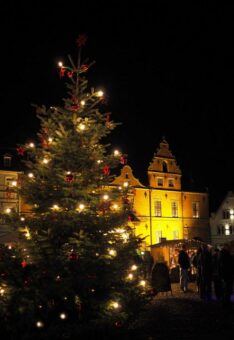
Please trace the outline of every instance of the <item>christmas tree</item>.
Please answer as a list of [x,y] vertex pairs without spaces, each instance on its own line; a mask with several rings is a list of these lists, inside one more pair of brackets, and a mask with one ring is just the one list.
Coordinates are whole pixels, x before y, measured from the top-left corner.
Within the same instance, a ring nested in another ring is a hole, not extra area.
[[80,35],[77,41],[78,47],[78,60],[76,64],[68,55],[68,65],[59,62],[59,76],[67,82],[67,95],[62,106],[36,108],[41,127],[36,142],[29,142],[19,148],[25,157],[26,170],[19,193],[31,207],[31,213],[27,216],[14,216],[14,225],[17,219],[25,231],[26,245],[21,255],[14,258],[14,265],[17,269],[13,279],[11,272],[3,280],[8,286],[8,294],[5,299],[4,308],[5,322],[11,324],[15,322],[15,337],[18,333],[36,337],[44,336],[62,339],[82,334],[95,337],[98,333],[107,335],[127,328],[148,300],[148,284],[144,278],[144,271],[140,254],[141,239],[135,236],[128,224],[131,213],[130,187],[127,182],[121,187],[115,187],[111,184],[114,177],[114,171],[123,161],[124,156],[119,151],[111,152],[110,144],[105,144],[106,138],[117,125],[103,109],[104,95],[101,90],[89,89],[86,74],[93,63],[82,59],[81,51],[87,37]]

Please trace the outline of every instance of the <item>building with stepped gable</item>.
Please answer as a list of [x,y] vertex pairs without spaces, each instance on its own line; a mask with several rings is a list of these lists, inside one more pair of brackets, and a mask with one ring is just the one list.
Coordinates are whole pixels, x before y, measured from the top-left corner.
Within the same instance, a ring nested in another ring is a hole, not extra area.
[[160,243],[160,241],[182,239],[197,239],[206,242],[210,242],[209,213],[209,200],[207,192],[184,191],[181,185],[181,181],[182,173],[178,165],[174,156],[170,150],[169,145],[165,139],[163,139],[148,168],[148,186],[143,185],[139,180],[134,177],[132,169],[129,165],[125,165],[122,169],[120,176],[116,177],[112,184],[121,186],[127,183],[133,190],[132,201],[135,218],[130,221],[136,235],[140,235],[145,238],[145,245],[146,247]]

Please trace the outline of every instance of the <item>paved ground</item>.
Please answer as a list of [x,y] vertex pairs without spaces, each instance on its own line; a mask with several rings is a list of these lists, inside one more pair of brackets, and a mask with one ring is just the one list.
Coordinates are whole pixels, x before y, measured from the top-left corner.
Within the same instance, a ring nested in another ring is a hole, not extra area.
[[207,302],[201,301],[198,294],[194,283],[190,283],[190,291],[186,293],[181,292],[178,284],[172,284],[172,293],[161,293],[154,298],[150,307],[136,323],[135,328],[129,338],[140,340],[167,340],[171,339],[180,340],[194,340],[213,339],[225,340],[234,339],[234,301],[230,312],[225,312],[220,304],[214,300]]

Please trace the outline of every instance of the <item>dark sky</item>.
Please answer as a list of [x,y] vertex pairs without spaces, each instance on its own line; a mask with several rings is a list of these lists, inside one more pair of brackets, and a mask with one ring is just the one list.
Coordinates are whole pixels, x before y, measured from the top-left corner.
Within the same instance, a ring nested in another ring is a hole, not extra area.
[[211,210],[215,209],[228,190],[234,190],[234,135],[233,131],[234,51],[234,6],[214,1],[193,1],[184,2],[160,0],[156,1],[89,1],[9,1],[1,6],[1,85],[0,89],[1,117],[6,120],[1,125],[0,146],[13,146],[35,135],[40,126],[31,103],[50,105],[57,105],[65,94],[65,89],[58,75],[56,64],[61,58],[65,59],[68,54],[76,55],[76,38],[83,32],[89,37],[83,53],[92,60],[96,60],[96,64],[88,74],[89,84],[103,87],[107,95],[113,120],[123,123],[113,133],[112,144],[128,154],[128,161],[137,177],[146,185],[146,170],[163,136],[165,137],[182,170],[184,181],[209,190]]

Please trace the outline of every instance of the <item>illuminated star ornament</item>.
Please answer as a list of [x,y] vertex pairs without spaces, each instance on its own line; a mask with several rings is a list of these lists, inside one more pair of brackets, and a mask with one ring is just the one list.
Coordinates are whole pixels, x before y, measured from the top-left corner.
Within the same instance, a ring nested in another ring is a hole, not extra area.
[[85,35],[79,35],[76,41],[78,46],[79,47],[80,47],[86,44],[87,38],[87,36]]
[[22,146],[20,146],[16,148],[18,155],[22,155],[23,157],[25,150]]

